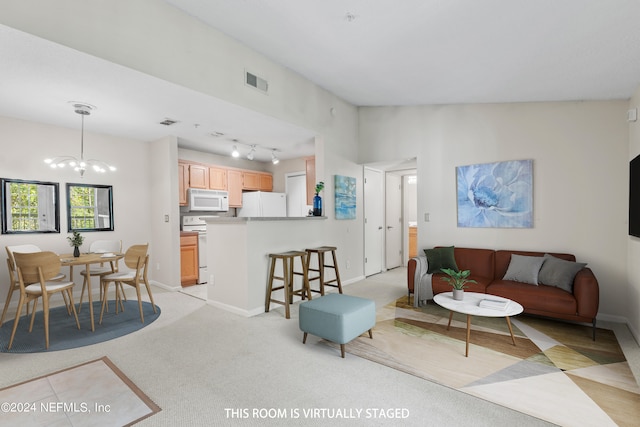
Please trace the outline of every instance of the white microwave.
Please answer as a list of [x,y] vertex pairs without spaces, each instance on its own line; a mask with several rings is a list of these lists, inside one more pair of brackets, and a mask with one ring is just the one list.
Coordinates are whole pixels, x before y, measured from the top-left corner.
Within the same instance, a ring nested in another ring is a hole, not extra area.
[[188,205],[189,211],[207,211],[211,212],[228,211],[229,207],[228,196],[228,191],[198,189],[188,188]]

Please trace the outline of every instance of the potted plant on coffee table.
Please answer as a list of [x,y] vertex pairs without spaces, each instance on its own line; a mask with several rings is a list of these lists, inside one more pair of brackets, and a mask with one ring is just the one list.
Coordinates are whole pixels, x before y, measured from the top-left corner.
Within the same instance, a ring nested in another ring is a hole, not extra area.
[[453,290],[453,300],[463,300],[464,293],[464,289],[467,283],[477,283],[476,281],[468,278],[470,275],[470,270],[466,270],[456,271],[452,269],[444,268],[440,270],[449,277],[442,277],[441,280],[448,282],[452,286]]

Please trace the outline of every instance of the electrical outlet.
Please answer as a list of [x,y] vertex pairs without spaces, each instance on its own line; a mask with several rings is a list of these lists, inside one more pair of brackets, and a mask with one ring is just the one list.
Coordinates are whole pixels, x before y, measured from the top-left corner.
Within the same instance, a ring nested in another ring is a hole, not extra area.
[[212,285],[214,285],[214,275],[212,274],[210,274],[209,280],[209,284]]
[[425,222],[429,222],[430,220],[430,215],[429,213],[425,213],[424,216],[424,220]]
[[348,259],[346,262],[346,268],[349,269],[350,269],[350,262]]
[[169,215],[164,215],[164,221],[168,223],[169,221]]
[[156,269],[159,270],[160,270],[160,263],[157,263]]

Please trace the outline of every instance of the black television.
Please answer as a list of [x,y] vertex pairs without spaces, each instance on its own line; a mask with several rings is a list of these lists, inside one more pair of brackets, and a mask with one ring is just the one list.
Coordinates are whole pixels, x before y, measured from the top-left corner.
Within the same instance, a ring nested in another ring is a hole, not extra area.
[[640,237],[640,154],[630,161],[629,174],[629,216],[628,220],[629,228],[629,235],[637,237]]

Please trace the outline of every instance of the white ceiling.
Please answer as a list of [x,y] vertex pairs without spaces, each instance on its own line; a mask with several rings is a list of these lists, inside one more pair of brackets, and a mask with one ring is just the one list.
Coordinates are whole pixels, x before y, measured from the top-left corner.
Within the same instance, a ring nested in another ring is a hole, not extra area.
[[[619,99],[629,98],[640,82],[640,0],[235,0],[165,0],[358,106]],[[0,24],[0,115],[75,128],[79,128],[79,119],[67,102],[72,101],[87,102],[98,107],[85,122],[85,130],[147,141],[175,134],[181,146],[227,155],[236,138],[245,154],[251,144],[278,149],[278,156],[285,159],[313,153],[312,132],[239,107],[211,97],[19,31]],[[269,149],[258,149],[257,160],[269,161]],[[158,123],[168,117],[181,122],[168,128]],[[210,136],[215,132],[225,133],[221,138]]]
[[634,0],[165,0],[291,69],[355,105],[364,106],[618,99],[629,98],[640,82],[640,1]]

